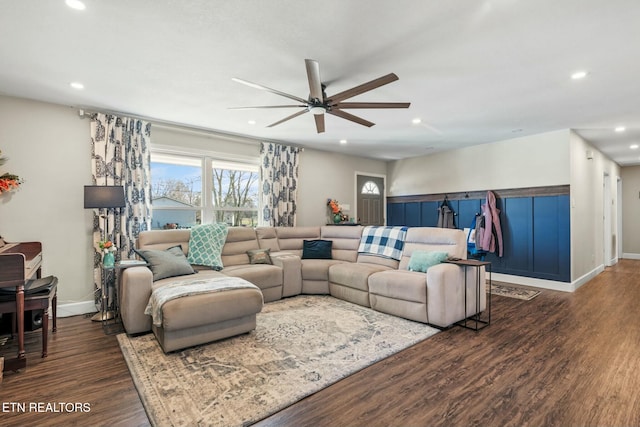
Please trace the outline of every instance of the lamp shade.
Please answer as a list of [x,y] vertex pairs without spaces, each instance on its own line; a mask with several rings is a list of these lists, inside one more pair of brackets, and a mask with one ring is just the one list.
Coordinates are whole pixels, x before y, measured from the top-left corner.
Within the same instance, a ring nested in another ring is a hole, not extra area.
[[95,208],[110,208],[125,207],[124,186],[107,186],[89,185],[84,187],[84,209]]

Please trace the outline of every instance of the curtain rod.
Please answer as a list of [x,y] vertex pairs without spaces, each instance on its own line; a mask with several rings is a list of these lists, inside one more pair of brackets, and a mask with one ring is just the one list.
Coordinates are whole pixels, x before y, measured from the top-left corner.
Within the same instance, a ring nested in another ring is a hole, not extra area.
[[92,119],[95,115],[99,113],[118,116],[124,116],[149,122],[154,126],[170,130],[186,132],[211,137],[216,137],[234,142],[249,143],[260,143],[262,142],[296,146],[295,144],[285,143],[281,141],[263,138],[259,138],[237,134],[223,132],[201,127],[186,125],[174,122],[166,121],[127,113],[108,111],[94,111],[87,109],[79,108],[78,112],[80,119]]

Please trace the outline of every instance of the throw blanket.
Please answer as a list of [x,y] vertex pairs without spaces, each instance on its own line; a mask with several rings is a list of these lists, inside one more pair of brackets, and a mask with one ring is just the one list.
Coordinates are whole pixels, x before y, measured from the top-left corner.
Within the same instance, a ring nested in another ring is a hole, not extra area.
[[357,252],[361,253],[380,256],[397,260],[401,259],[402,252],[408,227],[376,226],[368,226],[364,228],[359,247]]
[[229,277],[221,277],[196,280],[183,280],[170,283],[154,290],[150,298],[144,313],[152,316],[154,326],[162,326],[162,306],[167,302],[174,299],[192,295],[217,292],[235,289],[259,289],[257,286],[241,278]]

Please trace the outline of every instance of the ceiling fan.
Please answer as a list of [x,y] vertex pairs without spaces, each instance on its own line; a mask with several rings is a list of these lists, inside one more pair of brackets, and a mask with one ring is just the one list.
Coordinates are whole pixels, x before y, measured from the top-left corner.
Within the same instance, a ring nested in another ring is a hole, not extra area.
[[345,100],[387,84],[399,79],[397,75],[391,73],[376,79],[328,97],[325,92],[326,85],[321,82],[318,62],[307,58],[305,62],[310,92],[308,100],[261,85],[237,78],[231,80],[251,87],[273,93],[300,102],[295,105],[279,105],[244,107],[236,107],[230,109],[259,109],[282,108],[303,108],[303,109],[268,126],[273,127],[310,111],[314,116],[317,132],[321,133],[325,131],[324,113],[329,114],[369,127],[375,124],[342,110],[351,109],[409,108],[410,103],[390,102],[342,102]]

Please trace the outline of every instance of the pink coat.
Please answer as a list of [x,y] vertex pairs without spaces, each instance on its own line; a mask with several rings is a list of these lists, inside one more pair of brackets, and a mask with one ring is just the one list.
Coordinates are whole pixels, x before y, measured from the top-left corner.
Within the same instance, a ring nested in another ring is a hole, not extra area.
[[488,191],[486,197],[485,204],[482,205],[482,214],[484,218],[484,231],[478,240],[476,238],[476,244],[479,245],[479,249],[486,251],[496,253],[496,243],[499,257],[503,257],[503,243],[501,227],[499,215],[500,210],[496,208],[496,197],[492,191]]

